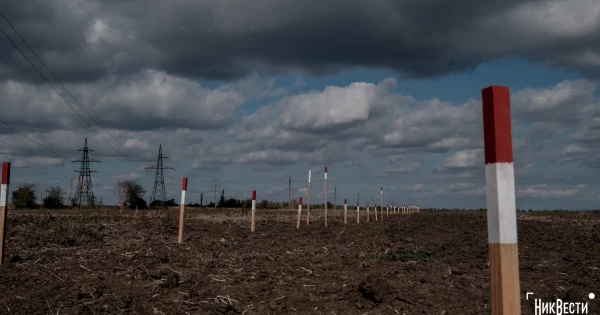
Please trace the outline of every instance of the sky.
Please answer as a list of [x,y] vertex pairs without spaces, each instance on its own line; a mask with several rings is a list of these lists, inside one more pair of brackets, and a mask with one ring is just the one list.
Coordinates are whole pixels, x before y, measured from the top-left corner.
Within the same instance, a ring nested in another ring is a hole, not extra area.
[[[80,159],[85,137],[91,150],[90,157],[102,162],[91,163],[93,191],[106,204],[116,204],[115,185],[120,180],[137,180],[146,190],[145,199],[149,202],[155,174],[145,168],[156,164],[160,144],[172,170],[164,170],[168,199],[180,200],[182,176],[188,177],[188,202],[199,202],[201,192],[211,202],[214,198],[213,179],[219,180],[218,192],[224,189],[226,198],[249,198],[255,189],[259,200],[287,201],[290,177],[295,196],[307,197],[308,170],[312,170],[312,202],[324,202],[323,167],[328,166],[328,199],[355,204],[360,193],[361,204],[379,202],[379,189],[383,188],[384,203],[421,204],[422,208],[486,208],[481,90],[493,84],[510,87],[517,208],[522,209],[599,209],[600,173],[600,2],[595,0],[419,1],[372,0],[314,1],[258,0],[254,1],[60,0],[0,0],[0,29],[0,112],[0,159],[12,163],[11,190],[24,183],[33,183],[40,190],[59,185],[68,191],[77,184],[79,164],[70,161]],[[35,66],[31,65],[11,43],[11,39]]]

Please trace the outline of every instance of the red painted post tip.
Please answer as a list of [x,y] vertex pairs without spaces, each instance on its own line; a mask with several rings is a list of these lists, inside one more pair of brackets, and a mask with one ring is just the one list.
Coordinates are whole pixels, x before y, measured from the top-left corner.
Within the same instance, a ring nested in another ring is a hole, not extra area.
[[359,206],[359,202],[357,202],[357,208]]
[[302,205],[302,197],[300,197],[299,200],[299,205]]
[[510,102],[510,91],[508,87],[500,86],[490,86],[482,90],[482,101],[484,128],[484,136],[485,164],[501,162],[513,163]]
[[347,199],[344,199],[344,204],[347,204]]
[[325,166],[325,173],[329,172],[327,170],[327,166]]
[[188,179],[187,177],[183,177],[182,189],[183,191],[187,191],[187,187]]
[[2,167],[2,173],[1,184],[9,184],[10,174],[10,162],[3,162]]
[[252,192],[252,200],[256,200],[256,192],[254,189]]

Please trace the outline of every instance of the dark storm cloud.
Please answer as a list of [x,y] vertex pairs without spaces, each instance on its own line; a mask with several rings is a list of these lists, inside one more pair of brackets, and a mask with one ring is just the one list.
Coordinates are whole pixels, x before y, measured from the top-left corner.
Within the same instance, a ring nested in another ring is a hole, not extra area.
[[[0,0],[0,8],[60,77],[70,81],[93,81],[108,74],[124,74],[150,68],[180,76],[225,80],[242,77],[251,72],[279,73],[295,71],[313,75],[327,74],[355,67],[388,68],[413,77],[426,77],[475,69],[478,64],[508,55],[518,55],[558,67],[569,67],[593,76],[600,73],[600,39],[594,1],[571,2],[567,7],[562,2],[542,1],[484,1],[466,0],[449,2],[444,0],[408,1],[381,0],[375,1],[305,1],[265,0],[246,2],[222,0],[216,1],[78,1],[38,0],[32,1]],[[3,37],[0,53],[0,77],[39,79],[15,52],[8,41]],[[3,21],[0,26],[9,29]]]

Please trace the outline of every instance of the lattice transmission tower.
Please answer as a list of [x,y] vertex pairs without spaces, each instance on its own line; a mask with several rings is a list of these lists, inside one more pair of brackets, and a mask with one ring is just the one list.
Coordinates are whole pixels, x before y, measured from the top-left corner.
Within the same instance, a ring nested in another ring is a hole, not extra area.
[[156,165],[151,166],[144,168],[147,170],[156,170],[155,174],[155,178],[154,185],[151,197],[150,204],[157,200],[157,193],[159,194],[158,196],[162,202],[161,205],[162,207],[166,207],[166,191],[164,181],[164,169],[170,169],[175,170],[174,168],[167,166],[163,166],[163,159],[170,159],[162,155],[162,145],[159,145],[159,150],[158,157]]
[[100,162],[100,161],[89,158],[89,151],[93,151],[88,148],[87,142],[87,138],[85,138],[85,143],[83,148],[76,151],[83,151],[82,158],[71,162],[76,163],[81,163],[80,169],[74,171],[79,173],[79,177],[77,186],[75,194],[73,199],[71,202],[79,207],[84,206],[89,207],[95,205],[95,199],[92,187],[91,173],[95,172],[90,169],[90,162]]

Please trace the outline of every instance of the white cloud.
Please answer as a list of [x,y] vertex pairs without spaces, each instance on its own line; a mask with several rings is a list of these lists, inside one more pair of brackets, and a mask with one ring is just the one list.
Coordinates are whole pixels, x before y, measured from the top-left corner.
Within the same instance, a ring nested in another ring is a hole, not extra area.
[[456,168],[460,169],[471,168],[483,165],[483,149],[472,149],[470,150],[464,150],[456,152],[455,154],[447,159],[446,160],[443,166],[445,168],[456,169]]
[[346,87],[328,86],[322,91],[315,91],[287,97],[279,101],[278,104],[283,126],[300,129],[328,129],[340,125],[367,120],[371,112],[379,106],[384,98],[394,87],[396,83],[395,79],[389,78],[377,85],[363,82],[355,82]]
[[17,167],[37,167],[56,166],[64,164],[64,160],[59,158],[55,158],[36,156],[31,157],[15,159],[13,163],[12,161],[12,166]]
[[424,185],[422,184],[416,184],[413,186],[407,186],[406,189],[407,191],[412,192],[418,192],[423,191],[424,187]]
[[535,185],[525,188],[517,189],[517,196],[524,198],[540,198],[544,199],[548,198],[561,199],[568,198],[572,197],[578,193],[584,186],[579,185],[572,188],[552,189],[549,185],[545,184],[541,184],[539,185]]

